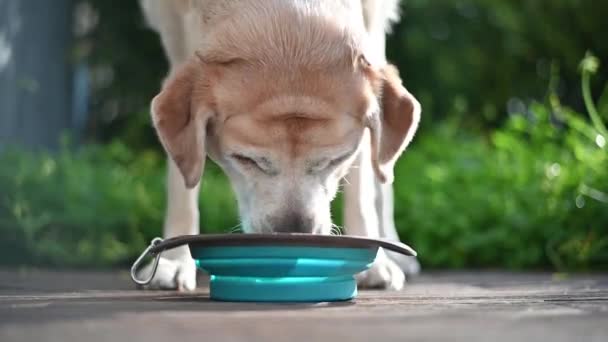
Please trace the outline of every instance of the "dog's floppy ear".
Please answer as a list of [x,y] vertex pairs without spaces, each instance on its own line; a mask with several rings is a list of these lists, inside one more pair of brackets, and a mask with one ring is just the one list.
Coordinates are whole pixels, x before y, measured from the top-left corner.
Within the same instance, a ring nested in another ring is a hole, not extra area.
[[381,182],[390,184],[393,180],[393,168],[396,161],[412,139],[417,129],[420,120],[421,108],[419,102],[406,89],[403,85],[396,67],[389,64],[379,70],[375,71],[376,81],[376,90],[381,108],[378,113],[373,113],[368,119],[368,126],[371,132],[372,152],[372,161],[375,173]]
[[193,60],[186,63],[170,75],[164,84],[162,90],[153,100],[151,106],[152,120],[160,141],[170,157],[175,162],[183,177],[187,188],[193,188],[199,183],[204,167],[206,156],[205,142],[207,124],[213,115],[213,111],[209,103],[207,103],[201,93],[209,89],[201,89],[209,86],[201,82],[205,75],[202,75],[204,66],[197,60]]

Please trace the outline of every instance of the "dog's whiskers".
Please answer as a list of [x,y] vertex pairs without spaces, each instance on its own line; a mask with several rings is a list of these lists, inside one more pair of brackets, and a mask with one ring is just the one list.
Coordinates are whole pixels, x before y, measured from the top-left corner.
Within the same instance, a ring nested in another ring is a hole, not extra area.
[[344,186],[341,184],[340,184],[337,189],[336,193],[340,194],[344,192]]
[[242,223],[240,223],[234,226],[235,227],[230,228],[227,230],[227,234],[242,233]]

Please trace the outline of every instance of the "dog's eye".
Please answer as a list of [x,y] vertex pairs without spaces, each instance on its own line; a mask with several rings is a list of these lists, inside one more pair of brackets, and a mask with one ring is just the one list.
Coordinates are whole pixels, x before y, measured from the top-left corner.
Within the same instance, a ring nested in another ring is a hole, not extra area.
[[234,154],[230,156],[240,164],[244,166],[255,167],[259,167],[258,163],[253,159],[242,155],[236,154]]
[[352,153],[349,153],[342,156],[332,159],[325,159],[321,160],[310,166],[308,172],[311,173],[317,173],[325,171],[330,171],[334,169],[350,158],[352,155]]
[[328,168],[333,168],[340,165],[341,164],[347,160],[352,156],[352,153],[348,153],[348,154],[342,156],[331,160],[328,165]]
[[273,176],[278,173],[272,166],[269,160],[265,158],[254,159],[240,154],[230,154],[231,158],[237,162],[240,166],[247,168],[254,168],[268,175]]

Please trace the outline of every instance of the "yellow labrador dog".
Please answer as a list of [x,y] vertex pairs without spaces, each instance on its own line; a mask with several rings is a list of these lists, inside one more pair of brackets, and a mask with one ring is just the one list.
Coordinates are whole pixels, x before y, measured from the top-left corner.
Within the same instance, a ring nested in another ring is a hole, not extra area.
[[[420,118],[420,104],[403,86],[395,67],[387,64],[385,57],[385,34],[391,23],[398,19],[398,0],[140,0],[149,25],[159,33],[171,66],[170,74],[151,105],[152,119],[160,140],[169,157],[168,178],[168,205],[164,230],[165,237],[199,233],[199,213],[197,207],[199,183],[207,156],[220,165],[227,175],[237,196],[243,231],[249,233],[295,232],[329,234],[332,228],[330,205],[344,177],[345,227],[348,234],[397,239],[393,218],[392,184],[394,163],[412,139]],[[185,247],[165,253],[151,287],[191,290],[196,287],[195,267]],[[415,259],[398,260],[381,251],[372,269],[358,276],[359,285],[399,290],[404,284],[404,272],[416,272],[418,265]]]

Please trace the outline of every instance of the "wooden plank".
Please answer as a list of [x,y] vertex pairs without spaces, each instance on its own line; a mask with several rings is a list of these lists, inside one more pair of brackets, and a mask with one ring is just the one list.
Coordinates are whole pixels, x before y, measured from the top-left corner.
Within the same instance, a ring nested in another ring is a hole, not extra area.
[[564,278],[545,273],[464,272],[430,273],[414,278],[403,292],[362,291],[355,301],[337,303],[285,304],[227,303],[209,301],[205,278],[201,276],[199,289],[192,293],[178,293],[170,291],[135,291],[127,272],[59,272],[32,270],[28,271],[0,271],[0,342],[41,340],[68,342],[81,340],[85,337],[88,342],[113,340],[118,341],[267,341],[271,340],[308,341],[414,341],[418,340],[481,341],[601,341],[608,341],[608,275],[576,275]]

